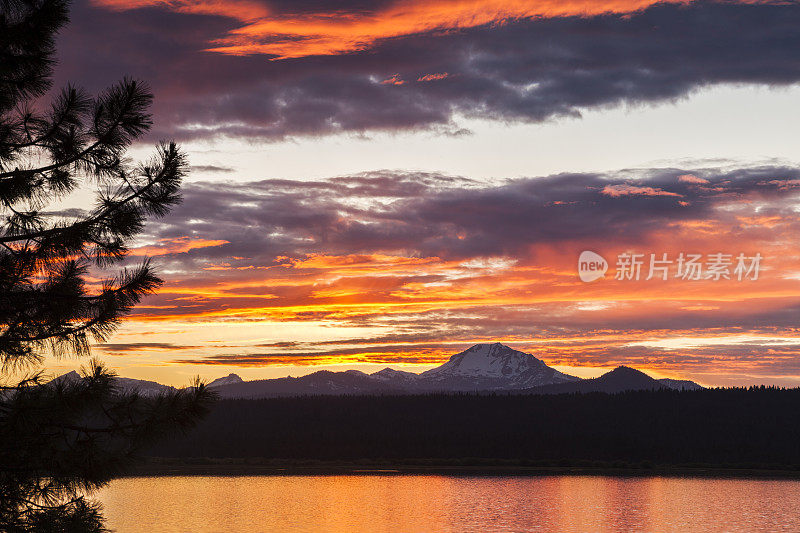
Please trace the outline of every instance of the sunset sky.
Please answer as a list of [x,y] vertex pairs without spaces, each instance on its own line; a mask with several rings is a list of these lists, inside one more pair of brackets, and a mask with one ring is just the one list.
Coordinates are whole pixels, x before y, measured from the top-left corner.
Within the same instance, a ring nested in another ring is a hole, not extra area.
[[[532,354],[568,373],[592,377],[623,363],[662,377],[691,378],[705,385],[800,384],[800,143],[800,61],[800,3],[779,1],[505,0],[74,0],[70,23],[60,35],[56,87],[71,81],[97,92],[126,75],[148,81],[155,95],[153,131],[130,155],[145,159],[159,139],[178,139],[193,166],[183,188],[184,201],[165,218],[150,223],[130,261],[152,256],[166,282],[157,295],[148,298],[96,354],[125,376],[183,385],[195,374],[211,379],[234,372],[247,379],[305,374],[320,369],[427,369],[477,342],[499,341]],[[731,254],[730,279],[681,280],[673,263],[667,279],[646,279],[651,254],[676,261],[680,254]],[[611,264],[605,278],[586,284],[578,278],[578,257],[584,249],[598,253]],[[645,254],[641,280],[615,280],[617,256],[626,253]],[[758,279],[737,279],[733,269],[737,255],[762,257]],[[48,364],[56,374],[79,366],[79,361],[61,360]]]

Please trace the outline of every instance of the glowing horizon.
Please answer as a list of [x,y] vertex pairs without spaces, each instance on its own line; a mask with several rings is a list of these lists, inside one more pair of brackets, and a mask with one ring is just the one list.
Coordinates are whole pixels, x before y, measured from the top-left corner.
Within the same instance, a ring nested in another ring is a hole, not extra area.
[[[800,73],[790,51],[800,7],[771,1],[714,2],[629,0],[556,2],[425,0],[363,4],[357,0],[308,6],[279,0],[85,0],[74,5],[72,23],[61,36],[57,80],[84,80],[94,91],[118,72],[151,81],[156,98],[153,139],[176,138],[187,147],[193,168],[183,188],[185,200],[167,218],[149,224],[130,261],[152,256],[166,282],[96,352],[124,375],[182,384],[195,372],[209,378],[236,370],[250,379],[308,372],[321,368],[429,367],[478,341],[501,341],[559,367],[589,373],[623,364],[660,376],[692,379],[707,385],[766,383],[800,385],[800,342],[793,318],[800,307],[799,164],[790,158]],[[763,255],[758,281],[614,280],[616,258],[625,252],[677,256],[681,253]],[[605,279],[586,284],[577,277],[577,256],[588,249],[611,263]],[[48,367],[61,372],[78,366],[75,361],[48,361]]]

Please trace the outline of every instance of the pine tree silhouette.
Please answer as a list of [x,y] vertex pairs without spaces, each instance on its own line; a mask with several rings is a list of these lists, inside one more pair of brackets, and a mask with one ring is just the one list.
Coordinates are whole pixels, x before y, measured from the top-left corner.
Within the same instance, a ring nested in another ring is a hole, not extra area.
[[[161,282],[147,260],[133,268],[118,268],[116,275],[97,283],[95,277],[127,257],[128,247],[149,216],[163,216],[179,199],[179,187],[186,168],[185,157],[174,143],[160,144],[152,160],[136,166],[124,157],[127,148],[150,128],[152,95],[145,83],[126,78],[94,98],[75,86],[66,86],[47,107],[38,100],[50,90],[56,32],[69,20],[66,0],[0,0],[0,376],[0,531],[105,531],[99,506],[85,496],[125,470],[143,446],[168,433],[193,426],[206,411],[213,396],[198,379],[189,388],[152,398],[118,390],[111,371],[93,359],[77,379],[62,379],[47,383],[40,368],[46,355],[87,357],[92,342],[105,339],[143,296],[153,292]],[[52,211],[69,193],[91,187],[98,189],[95,205],[88,210]]]

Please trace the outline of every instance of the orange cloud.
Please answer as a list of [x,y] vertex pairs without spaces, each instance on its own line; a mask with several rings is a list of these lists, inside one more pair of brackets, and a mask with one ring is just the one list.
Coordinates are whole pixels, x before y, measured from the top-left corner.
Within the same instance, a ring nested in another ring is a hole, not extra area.
[[778,179],[772,180],[765,182],[770,185],[774,185],[779,187],[782,190],[792,189],[793,188],[800,187],[800,180],[795,179],[793,180],[783,180]]
[[665,191],[659,188],[647,187],[623,184],[617,184],[613,185],[606,185],[600,193],[612,197],[632,196],[634,195],[643,196],[664,196],[683,197],[680,194],[672,192]]
[[401,79],[399,74],[395,74],[389,78],[385,79],[381,82],[381,84],[388,85],[403,85],[405,82]]
[[423,82],[436,81],[448,78],[449,74],[446,72],[442,73],[437,73],[429,74],[422,76],[417,79],[418,82]]
[[134,256],[160,256],[187,252],[194,249],[212,247],[229,244],[229,241],[223,240],[211,240],[199,238],[184,237],[159,240],[157,244],[137,247],[132,249],[130,253]]
[[[178,12],[227,16],[244,24],[217,41],[208,50],[233,55],[264,54],[274,55],[276,59],[298,58],[313,55],[334,55],[366,49],[382,39],[438,30],[445,31],[469,28],[487,24],[500,24],[519,19],[544,18],[571,16],[591,16],[609,13],[632,13],[656,4],[657,0],[402,0],[374,13],[326,12],[298,15],[275,14],[261,4],[242,0],[94,0],[98,5],[121,10],[150,6],[164,7]],[[693,0],[665,0],[669,3],[688,4]]]
[[695,184],[710,184],[709,180],[705,179],[706,178],[701,178],[692,174],[679,175],[678,180],[681,182]]
[[[333,255],[313,254],[302,258],[284,259],[282,264],[253,272],[242,279],[222,280],[194,279],[178,284],[173,280],[161,294],[174,305],[170,312],[140,310],[139,318],[164,319],[217,319],[313,320],[326,319],[346,322],[370,316],[410,315],[437,310],[447,312],[473,308],[489,309],[501,307],[560,304],[566,316],[600,310],[604,318],[631,312],[631,317],[662,316],[667,308],[688,310],[721,309],[726,313],[735,312],[738,302],[749,300],[747,311],[753,313],[761,304],[751,303],[759,298],[766,311],[776,301],[787,298],[800,298],[800,281],[785,278],[785,273],[800,269],[793,255],[782,252],[779,243],[768,244],[740,237],[735,244],[722,250],[734,256],[741,252],[750,257],[760,252],[764,258],[759,281],[721,280],[685,281],[674,277],[675,264],[668,282],[657,279],[646,280],[651,252],[660,259],[663,252],[674,262],[681,252],[713,254],[720,251],[719,234],[725,228],[705,221],[670,226],[652,234],[648,248],[637,251],[645,254],[640,281],[614,281],[617,255],[627,250],[598,248],[597,243],[586,245],[603,253],[611,265],[607,280],[589,286],[580,282],[576,273],[576,254],[539,245],[532,253],[535,260],[516,262],[500,258],[482,261],[462,261],[383,255]],[[607,302],[598,309],[585,302]]]
[[736,218],[743,224],[753,226],[760,226],[771,229],[783,224],[793,223],[797,221],[798,217],[783,216],[777,215],[768,216],[764,215],[755,215],[753,216],[740,216]]

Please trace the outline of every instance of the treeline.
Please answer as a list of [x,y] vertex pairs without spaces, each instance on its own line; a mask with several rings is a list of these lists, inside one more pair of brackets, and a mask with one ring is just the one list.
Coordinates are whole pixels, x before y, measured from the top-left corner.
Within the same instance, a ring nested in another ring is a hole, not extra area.
[[761,388],[693,391],[638,391],[610,395],[602,393],[558,395],[448,395],[353,397],[313,397],[219,401],[205,421],[187,436],[161,444],[149,451],[151,456],[194,458],[261,458],[291,460],[354,461],[454,460],[510,460],[525,464],[588,464],[592,462],[667,465],[711,464],[738,467],[766,467],[773,465],[800,469],[800,389]]

